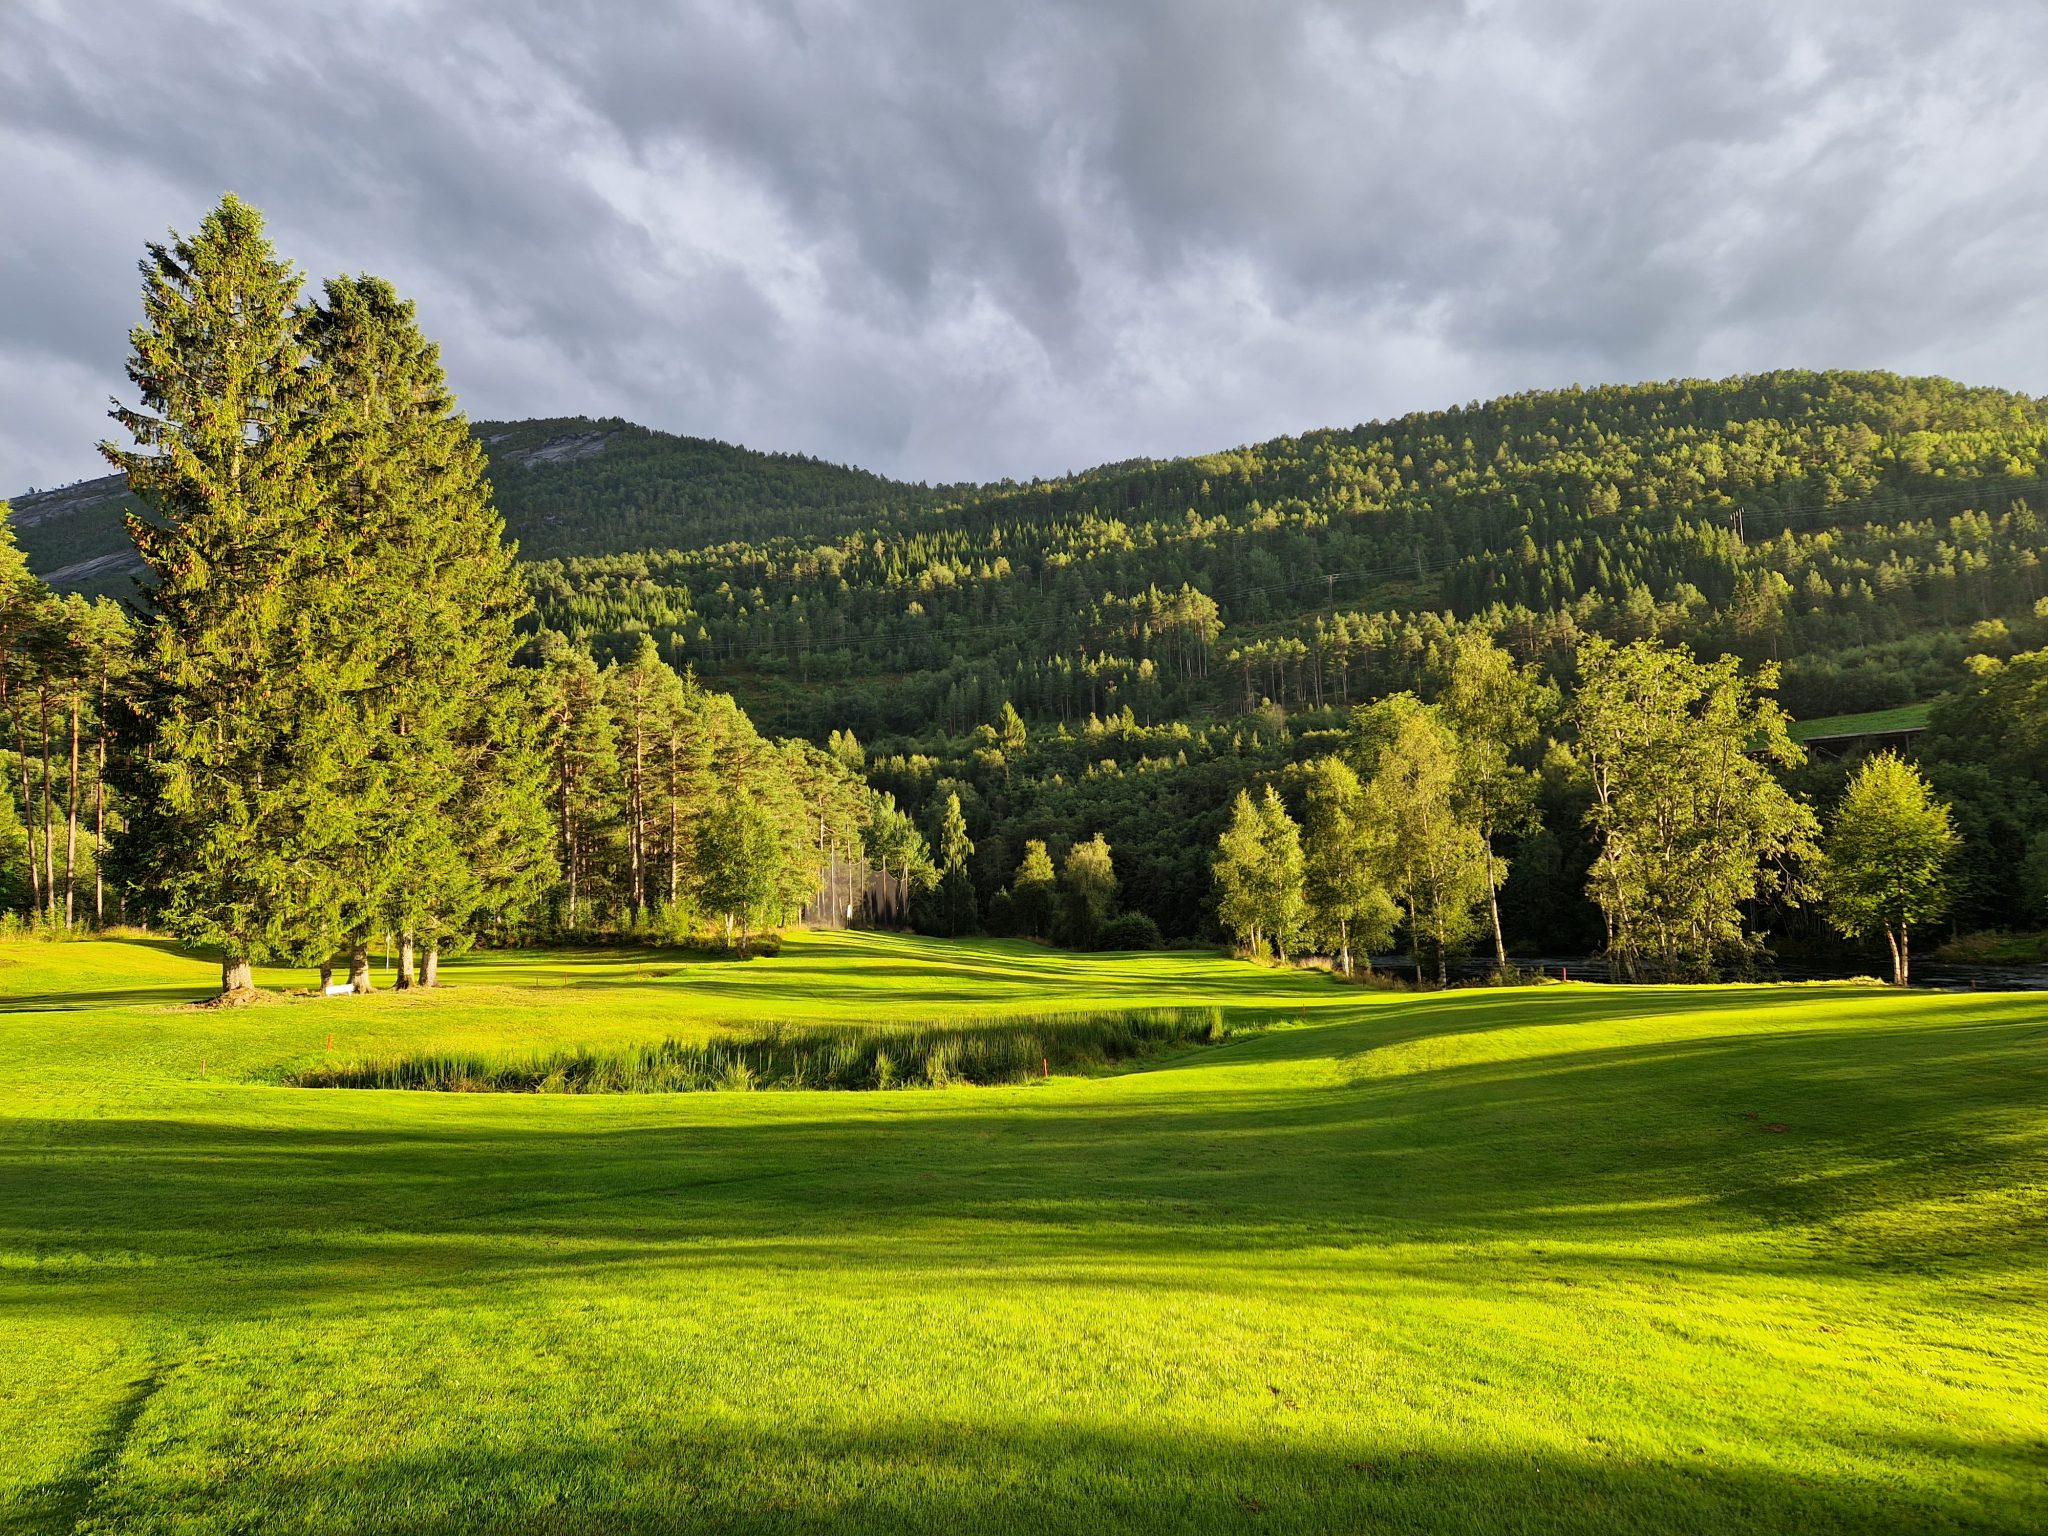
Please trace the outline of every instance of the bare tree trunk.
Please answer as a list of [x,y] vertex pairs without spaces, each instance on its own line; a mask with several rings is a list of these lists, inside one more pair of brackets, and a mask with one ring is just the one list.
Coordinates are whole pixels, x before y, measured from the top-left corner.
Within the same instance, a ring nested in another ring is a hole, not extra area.
[[48,692],[46,686],[39,694],[41,731],[42,811],[45,909],[48,920],[54,925],[56,918],[56,876],[53,807],[53,773],[50,751]]
[[1910,968],[1909,933],[1905,924],[1901,923],[1899,927],[1897,977],[1898,985],[1903,988],[1909,984]]
[[107,756],[107,682],[102,676],[100,691],[100,708],[96,739],[95,820],[94,877],[95,928],[105,928],[104,902],[105,814],[105,780]]
[[1491,918],[1496,947],[1497,969],[1503,973],[1508,969],[1499,907],[1495,860],[1489,837],[1484,839],[1486,854],[1485,861]]
[[33,811],[34,801],[29,771],[29,757],[21,711],[13,702],[7,687],[4,667],[0,667],[0,694],[7,694],[5,700],[14,729],[18,773],[24,828],[24,838],[30,884],[30,912],[40,911],[43,899],[39,867],[30,820]]
[[80,763],[80,696],[74,691],[71,698],[69,716],[69,777],[67,785],[67,837],[65,861],[65,925],[68,930],[76,922],[76,868],[78,837],[78,782]]
[[223,952],[221,996],[231,997],[253,991],[253,977],[251,963],[247,957]]
[[678,900],[679,890],[679,789],[676,762],[679,748],[675,736],[670,734],[668,759],[668,842],[667,853],[668,875],[668,905],[672,912]]
[[421,985],[427,988],[433,988],[439,986],[438,973],[440,956],[438,946],[431,943],[425,950],[422,968]]
[[398,969],[396,987],[401,990],[411,989],[415,983],[415,938],[410,929],[400,932],[398,947]]
[[332,985],[333,981],[334,968],[331,960],[322,963],[320,967],[320,986],[323,996]]
[[354,993],[367,995],[373,991],[369,945],[366,938],[359,937],[352,943],[349,954],[350,967],[349,976],[351,988]]

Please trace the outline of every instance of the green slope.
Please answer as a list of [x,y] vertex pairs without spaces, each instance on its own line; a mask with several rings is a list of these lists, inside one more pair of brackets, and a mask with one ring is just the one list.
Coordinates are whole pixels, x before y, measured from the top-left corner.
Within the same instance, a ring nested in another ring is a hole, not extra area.
[[1831,716],[1797,721],[1789,728],[1792,738],[1800,742],[1885,734],[1924,729],[1928,722],[1932,705],[1927,703],[1916,703],[1885,710]]
[[[1098,957],[846,934],[797,938],[779,960],[696,966],[661,955],[467,959],[451,992],[191,1011],[209,968],[154,945],[0,947],[0,1314],[0,1527],[12,1531],[1580,1531],[1701,1532],[2036,1531],[2048,1520],[2048,1270],[2045,1028],[2037,999],[1847,988],[1545,989],[1410,997],[1192,956]],[[1132,1073],[1003,1089],[575,1098],[292,1090],[264,1085],[277,1069],[335,1053],[614,1041],[760,1018],[864,1020],[1139,1003],[1214,1004],[1277,1029]]]

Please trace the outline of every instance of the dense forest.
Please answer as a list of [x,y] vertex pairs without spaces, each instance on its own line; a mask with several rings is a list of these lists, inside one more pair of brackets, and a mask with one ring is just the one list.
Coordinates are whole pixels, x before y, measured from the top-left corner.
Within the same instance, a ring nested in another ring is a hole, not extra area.
[[[404,438],[389,422],[369,448],[320,425],[308,469],[352,527],[373,484],[401,554],[364,542],[365,566],[443,602],[442,632],[357,643],[387,675],[316,679],[312,721],[354,739],[425,728],[422,710],[320,699],[408,696],[393,668],[468,655],[474,696],[439,711],[438,791],[450,817],[502,811],[492,876],[464,875],[462,913],[426,919],[390,870],[322,894],[329,920],[275,946],[298,954],[398,926],[428,944],[543,932],[687,932],[813,916],[1019,932],[1096,945],[1238,937],[1330,947],[1314,923],[1317,839],[1303,846],[1301,923],[1235,925],[1229,853],[1331,825],[1351,774],[1365,808],[1401,773],[1410,811],[1435,760],[1457,790],[1465,916],[1436,928],[1436,948],[1568,954],[1618,945],[1601,859],[1618,857],[1583,703],[1602,687],[1596,657],[1679,658],[1663,686],[1726,709],[1747,753],[1795,718],[1939,700],[1919,756],[1963,832],[1945,911],[1963,926],[2016,926],[2048,919],[2048,795],[2037,722],[2048,405],[2005,392],[1881,374],[1806,373],[1530,394],[1171,462],[1138,461],[1031,484],[933,487],[603,420],[463,424],[405,305],[340,279],[306,301],[299,368],[359,382],[358,414],[389,381],[347,346],[412,356],[435,439],[417,474],[435,486],[460,464],[469,543],[521,552],[422,567],[404,520],[454,515],[366,457]],[[139,449],[109,448],[121,476],[20,498],[1,643],[9,731],[0,877],[16,910],[76,922],[88,879],[94,915],[175,908],[162,762],[168,659],[156,656],[184,569],[164,535],[207,496],[159,473],[165,414],[128,415]],[[1755,957],[1754,933],[1819,942],[1819,820],[1766,840],[1691,967]],[[1809,763],[1787,737],[1769,776],[1804,806],[1845,804],[1856,755]],[[1366,942],[1428,948],[1415,896],[1388,875]],[[1513,677],[1533,701],[1511,720],[1459,705],[1474,676]],[[507,799],[449,766],[531,760],[534,789]],[[321,835],[373,841],[399,825],[366,808]],[[395,767],[354,766],[368,805],[397,799]],[[1470,800],[1484,782],[1515,785],[1512,816]],[[454,615],[488,614],[488,666]]]

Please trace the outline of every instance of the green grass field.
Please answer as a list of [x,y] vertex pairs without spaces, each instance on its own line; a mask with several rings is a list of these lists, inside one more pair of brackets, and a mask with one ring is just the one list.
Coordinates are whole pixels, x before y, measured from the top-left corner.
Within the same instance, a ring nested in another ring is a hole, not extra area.
[[[148,943],[0,945],[0,1532],[911,1531],[2030,1531],[2048,1530],[2048,1009],[2039,997],[1808,987],[1374,993],[1201,956],[1073,957],[1017,946],[820,934],[754,963],[529,954],[456,963],[445,992],[192,1009],[218,970]],[[1102,1074],[1001,1089],[544,1096],[274,1087],[281,1072],[336,1058],[625,1044],[770,1020],[862,1024],[1143,1006],[1213,1006],[1264,1033]]]
[[1925,729],[1928,723],[1932,705],[1922,702],[1881,710],[1816,718],[1793,722],[1788,731],[1793,739],[1800,742]]

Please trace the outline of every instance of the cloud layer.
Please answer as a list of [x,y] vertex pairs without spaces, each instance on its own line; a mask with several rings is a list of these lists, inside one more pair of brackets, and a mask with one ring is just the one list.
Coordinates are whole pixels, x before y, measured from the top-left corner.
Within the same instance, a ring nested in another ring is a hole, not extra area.
[[933,480],[1033,475],[1137,455],[1187,452],[1533,387],[1799,366],[1884,366],[2038,391],[2047,386],[2048,12],[2034,0],[1877,0],[1855,7],[1777,0],[1299,3],[1295,0],[1051,0],[1026,8],[925,0],[462,0],[257,4],[250,0],[8,0],[0,25],[0,487],[90,475],[137,306],[134,260],[168,225],[188,229],[229,188],[265,209],[280,246],[310,272],[375,270],[415,297],[472,415],[601,414]]

